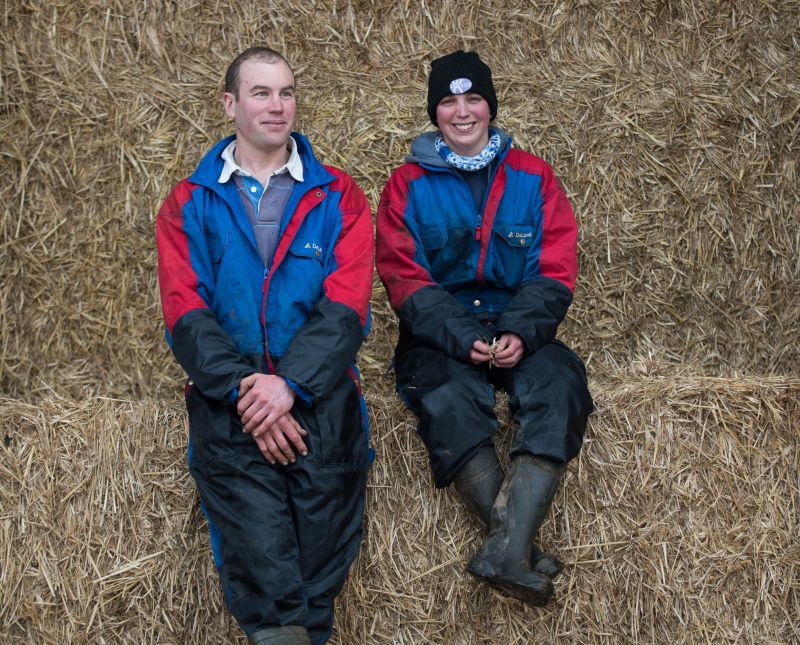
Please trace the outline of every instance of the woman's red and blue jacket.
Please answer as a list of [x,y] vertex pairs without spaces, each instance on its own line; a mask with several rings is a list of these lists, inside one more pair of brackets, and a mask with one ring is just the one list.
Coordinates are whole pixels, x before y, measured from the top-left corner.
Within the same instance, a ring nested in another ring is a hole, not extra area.
[[304,181],[297,183],[286,207],[279,242],[269,267],[259,257],[251,224],[233,182],[218,183],[223,164],[221,153],[234,137],[223,139],[203,158],[193,175],[176,185],[158,213],[156,223],[159,283],[168,344],[196,387],[206,396],[228,401],[242,378],[257,371],[279,374],[300,387],[309,403],[325,395],[354,363],[356,352],[368,331],[374,245],[370,208],[364,194],[349,176],[337,169],[320,164],[304,136],[293,133],[304,168]]
[[571,303],[577,274],[577,226],[573,212],[550,166],[538,157],[511,147],[510,137],[505,136],[506,143],[489,182],[482,209],[478,212],[466,180],[444,163],[432,147],[431,132],[416,139],[406,163],[394,171],[382,193],[377,216],[377,269],[400,321],[401,329],[454,357],[467,362],[473,341],[486,338],[487,330],[480,321],[491,320],[493,333],[515,332],[531,353],[553,338]]

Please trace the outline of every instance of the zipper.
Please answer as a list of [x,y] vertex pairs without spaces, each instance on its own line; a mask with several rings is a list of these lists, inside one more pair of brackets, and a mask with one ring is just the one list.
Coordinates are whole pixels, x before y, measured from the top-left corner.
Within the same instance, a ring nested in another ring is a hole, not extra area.
[[482,239],[482,234],[481,230],[483,217],[483,212],[485,211],[488,201],[488,197],[491,192],[493,177],[494,179],[494,174],[491,169],[491,163],[487,168],[487,182],[485,192],[483,197],[482,204],[477,216],[476,233],[476,241],[480,242]]
[[[267,300],[270,282],[272,278],[272,274],[277,267],[275,260],[275,255],[273,254],[268,266],[264,271],[264,279],[262,285],[262,305],[261,322],[263,333],[263,347],[269,373],[274,373],[275,370],[269,354],[269,350],[267,326]],[[298,207],[307,194],[315,191],[316,202],[309,206],[308,210],[303,214],[302,219],[313,209],[321,203],[323,197],[322,188],[322,183],[318,185],[309,187],[294,206],[294,210],[289,220],[286,224],[281,226],[281,230],[279,234],[279,240],[274,253],[277,253],[281,247],[281,243],[286,230],[297,215]],[[286,244],[287,251],[291,241],[293,241],[297,231],[295,230],[291,240]],[[298,230],[302,222],[302,220],[297,225]]]
[[[264,271],[264,275],[262,285],[262,313],[261,320],[263,339],[263,348],[267,366],[270,373],[275,372],[269,355],[269,348],[266,319],[266,312],[267,296],[269,281],[269,276],[271,268],[266,268]],[[270,265],[272,264],[272,260],[270,260]]]

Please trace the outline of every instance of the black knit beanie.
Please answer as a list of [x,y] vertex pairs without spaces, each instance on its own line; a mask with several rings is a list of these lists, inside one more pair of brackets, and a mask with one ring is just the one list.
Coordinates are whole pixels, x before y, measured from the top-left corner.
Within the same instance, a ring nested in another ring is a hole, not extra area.
[[428,84],[427,110],[432,123],[438,127],[436,116],[436,109],[440,101],[447,96],[472,92],[481,95],[487,102],[490,108],[491,120],[495,119],[497,112],[497,100],[490,69],[480,58],[476,52],[466,52],[459,50],[432,61]]

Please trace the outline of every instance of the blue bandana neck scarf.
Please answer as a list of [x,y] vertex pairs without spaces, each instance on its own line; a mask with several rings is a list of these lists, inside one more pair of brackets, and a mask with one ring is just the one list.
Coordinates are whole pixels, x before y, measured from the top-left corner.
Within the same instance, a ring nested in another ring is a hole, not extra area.
[[469,157],[459,155],[451,151],[445,142],[441,134],[437,136],[434,142],[435,147],[440,156],[450,165],[458,169],[466,171],[475,171],[483,169],[491,163],[498,153],[500,149],[500,136],[496,131],[490,130],[491,134],[488,144],[477,155]]

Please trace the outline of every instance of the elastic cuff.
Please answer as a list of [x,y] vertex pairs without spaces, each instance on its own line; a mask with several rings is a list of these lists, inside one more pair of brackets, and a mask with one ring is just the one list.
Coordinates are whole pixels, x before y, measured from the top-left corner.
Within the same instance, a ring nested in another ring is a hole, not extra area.
[[311,395],[294,381],[286,377],[282,377],[288,385],[295,393],[306,405],[311,406],[313,402],[313,399]]

